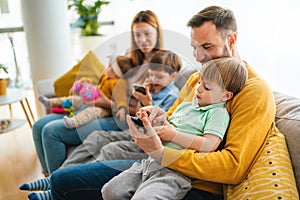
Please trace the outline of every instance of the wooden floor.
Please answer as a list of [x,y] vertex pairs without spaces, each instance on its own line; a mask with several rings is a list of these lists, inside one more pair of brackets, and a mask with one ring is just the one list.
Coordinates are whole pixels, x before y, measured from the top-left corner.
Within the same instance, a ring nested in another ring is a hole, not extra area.
[[[36,154],[34,144],[32,138],[31,128],[27,122],[25,124],[18,128],[10,132],[0,134],[0,200],[23,200],[28,199],[27,196],[29,192],[20,191],[18,188],[22,183],[29,182],[38,178],[42,178],[41,168],[38,160]],[[12,106],[13,116],[17,118],[26,119],[21,106],[19,103],[13,103]],[[34,114],[36,117],[36,111],[35,106],[34,95],[32,90],[28,90],[28,99]],[[0,106],[0,118],[9,118],[9,111],[8,106]]]

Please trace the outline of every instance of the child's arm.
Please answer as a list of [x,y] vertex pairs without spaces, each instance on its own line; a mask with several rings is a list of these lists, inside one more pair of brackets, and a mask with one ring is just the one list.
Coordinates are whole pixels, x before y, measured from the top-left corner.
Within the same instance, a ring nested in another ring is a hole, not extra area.
[[210,152],[215,151],[221,142],[221,138],[213,134],[206,133],[202,136],[199,136],[182,133],[173,128],[167,121],[165,121],[165,125],[157,131],[158,136],[160,137],[162,141],[167,141],[175,143],[185,149],[191,149],[195,150],[199,152]]
[[114,102],[112,100],[105,96],[105,95],[100,89],[99,91],[99,96],[96,100],[90,101],[89,102],[85,101],[84,104],[86,106],[94,106],[106,108],[112,109],[110,108],[114,106]]

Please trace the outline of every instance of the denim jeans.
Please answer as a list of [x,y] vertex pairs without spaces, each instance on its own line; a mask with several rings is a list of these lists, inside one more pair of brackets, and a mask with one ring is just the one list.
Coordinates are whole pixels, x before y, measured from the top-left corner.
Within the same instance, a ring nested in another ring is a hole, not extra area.
[[55,171],[51,176],[50,180],[51,186],[51,193],[54,200],[84,200],[88,199],[95,200],[102,199],[101,190],[104,184],[117,175],[123,171],[129,168],[137,160],[111,160],[109,161],[95,162],[84,164],[79,164],[65,168],[60,169]]
[[66,146],[75,146],[81,144],[84,139],[91,133],[95,130],[123,130],[127,127],[127,123],[121,123],[116,119],[112,117],[106,118],[101,118],[92,120],[88,123],[74,129],[70,129],[66,128],[63,122],[63,114],[50,114],[41,118],[35,122],[32,129],[33,133],[33,138],[38,157],[42,166],[43,171],[50,174],[62,165],[62,164],[66,158],[67,152]]
[[[54,200],[83,200],[87,199],[94,200],[102,200],[101,190],[105,183],[123,171],[131,167],[131,165],[137,160],[110,160],[108,161],[95,162],[84,164],[79,164],[65,168],[60,169],[55,171],[50,178],[51,189],[51,193]],[[223,200],[223,196],[192,188],[182,200]]]

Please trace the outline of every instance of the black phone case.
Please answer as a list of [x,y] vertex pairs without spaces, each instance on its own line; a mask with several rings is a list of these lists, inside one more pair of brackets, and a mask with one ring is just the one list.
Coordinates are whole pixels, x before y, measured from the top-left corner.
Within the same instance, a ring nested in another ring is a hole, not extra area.
[[137,126],[144,127],[143,123],[141,119],[137,117],[131,116],[131,119]]

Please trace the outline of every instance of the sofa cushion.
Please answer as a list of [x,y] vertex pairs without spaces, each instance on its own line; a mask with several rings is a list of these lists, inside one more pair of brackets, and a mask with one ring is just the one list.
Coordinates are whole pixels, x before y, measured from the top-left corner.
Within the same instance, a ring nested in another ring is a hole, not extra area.
[[293,173],[291,162],[287,148],[285,138],[283,134],[279,132],[276,128],[274,128],[269,135],[265,146],[261,154],[245,178],[240,184],[236,185],[225,185],[224,192],[224,198],[229,200],[236,199],[254,199],[252,200],[261,199],[299,199],[298,193],[295,180]]
[[99,60],[95,54],[91,51],[89,51],[87,55],[80,61],[70,70],[66,73],[57,79],[54,83],[54,88],[56,96],[59,97],[68,96],[69,94],[70,89],[75,81],[78,80],[83,77],[87,77],[91,78],[94,83],[97,84],[101,75],[105,68],[105,67]]
[[181,69],[178,74],[178,75],[174,81],[174,83],[180,90],[186,82],[193,73],[197,72],[197,68],[196,70],[193,66],[187,65],[182,68]]
[[276,103],[276,116],[275,121],[278,128],[285,136],[290,155],[291,159],[297,184],[298,190],[300,193],[300,99],[292,97],[276,92],[274,92],[275,99]]

